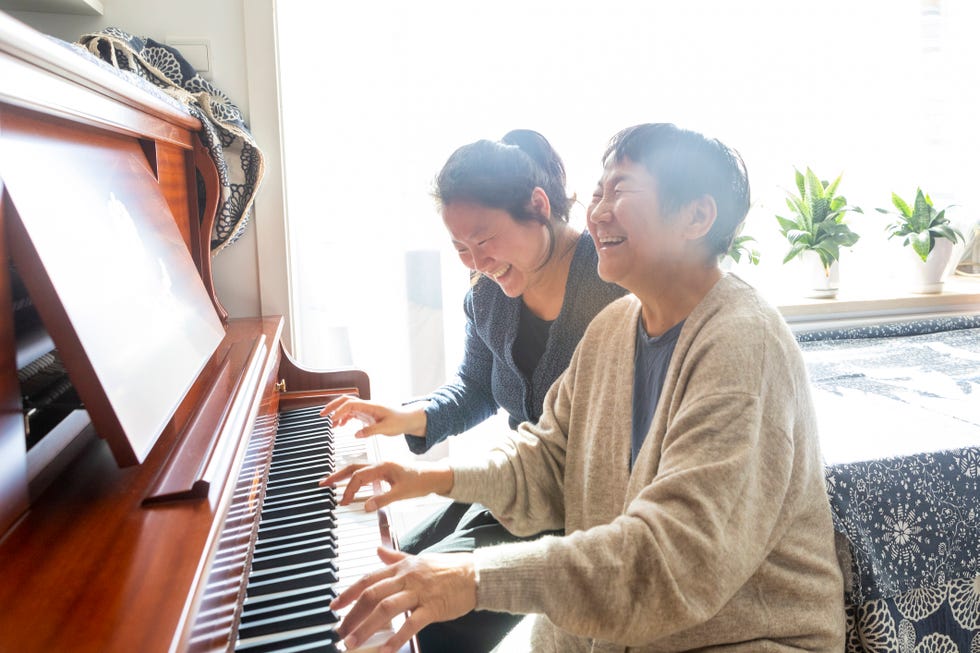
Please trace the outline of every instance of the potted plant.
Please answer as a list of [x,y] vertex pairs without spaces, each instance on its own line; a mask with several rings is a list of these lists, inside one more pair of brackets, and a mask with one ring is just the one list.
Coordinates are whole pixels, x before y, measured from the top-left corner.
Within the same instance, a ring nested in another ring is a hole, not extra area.
[[743,255],[748,263],[755,265],[759,265],[759,250],[748,244],[756,242],[755,238],[751,236],[745,235],[739,230],[728,249],[725,255],[722,267],[726,268],[731,266],[732,263],[737,263],[741,262]]
[[852,247],[860,238],[843,220],[847,212],[864,213],[859,207],[848,205],[845,197],[836,193],[843,174],[841,174],[833,182],[821,181],[808,166],[805,174],[795,169],[795,179],[798,195],[788,191],[786,201],[791,213],[789,217],[776,216],[782,234],[787,238],[791,247],[783,261],[785,263],[799,256],[814,268],[813,283],[813,297],[835,297],[838,289],[838,263],[841,247]]
[[896,210],[877,208],[879,212],[895,216],[897,220],[886,226],[890,238],[897,237],[904,237],[903,246],[909,246],[914,254],[915,268],[913,291],[924,293],[935,293],[941,291],[943,284],[943,275],[955,243],[964,241],[962,234],[952,226],[945,214],[949,206],[937,211],[930,196],[917,187],[914,201],[911,206],[893,191],[892,202]]

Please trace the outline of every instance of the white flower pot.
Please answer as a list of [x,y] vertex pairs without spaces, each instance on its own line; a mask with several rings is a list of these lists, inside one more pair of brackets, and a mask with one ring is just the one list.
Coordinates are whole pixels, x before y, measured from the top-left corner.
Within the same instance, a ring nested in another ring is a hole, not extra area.
[[944,238],[935,240],[933,248],[925,262],[909,247],[907,248],[913,261],[912,266],[911,291],[915,293],[928,294],[941,292],[944,284],[945,273],[953,248],[953,242]]
[[835,260],[831,265],[829,269],[825,269],[819,255],[810,251],[802,252],[801,259],[806,267],[810,284],[810,289],[806,296],[816,298],[835,298],[839,288],[839,262]]

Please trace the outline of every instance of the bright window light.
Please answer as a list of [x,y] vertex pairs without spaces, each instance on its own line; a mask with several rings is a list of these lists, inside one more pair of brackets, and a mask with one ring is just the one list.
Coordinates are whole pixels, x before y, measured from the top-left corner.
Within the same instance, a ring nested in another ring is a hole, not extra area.
[[[904,253],[882,230],[888,220],[872,209],[889,206],[891,191],[910,197],[922,185],[939,205],[958,204],[951,216],[963,227],[976,221],[975,185],[980,176],[980,54],[974,36],[980,5],[966,0],[827,0],[817,3],[776,0],[704,0],[599,2],[511,0],[483,3],[438,0],[325,3],[278,0],[284,151],[295,317],[305,363],[323,367],[351,363],[371,371],[378,397],[398,400],[419,389],[413,382],[413,320],[424,326],[432,316],[417,316],[406,299],[406,252],[436,250],[440,257],[445,350],[438,351],[442,375],[451,374],[460,359],[463,333],[461,307],[468,274],[455,257],[430,195],[435,174],[455,147],[482,137],[496,139],[514,127],[540,130],[563,156],[569,173],[569,192],[587,199],[601,170],[600,156],[611,134],[638,122],[668,121],[715,136],[742,152],[753,188],[753,206],[745,231],[756,238],[763,257],[759,267],[738,265],[736,272],[775,296],[803,281],[796,262],[781,264],[787,248],[773,216],[785,210],[785,191],[793,186],[793,170],[809,167],[826,180],[843,173],[840,192],[866,212],[848,219],[862,239],[841,257],[842,284],[895,284],[893,268]],[[581,206],[572,219],[582,227]]]

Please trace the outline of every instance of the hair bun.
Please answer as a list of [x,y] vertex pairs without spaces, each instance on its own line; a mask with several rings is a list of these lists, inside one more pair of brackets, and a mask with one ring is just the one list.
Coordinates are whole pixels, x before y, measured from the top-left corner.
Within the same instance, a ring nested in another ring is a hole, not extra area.
[[564,188],[566,181],[566,172],[562,161],[550,143],[543,135],[536,131],[528,129],[516,129],[508,132],[500,139],[501,143],[518,147],[534,161],[547,176],[554,179]]

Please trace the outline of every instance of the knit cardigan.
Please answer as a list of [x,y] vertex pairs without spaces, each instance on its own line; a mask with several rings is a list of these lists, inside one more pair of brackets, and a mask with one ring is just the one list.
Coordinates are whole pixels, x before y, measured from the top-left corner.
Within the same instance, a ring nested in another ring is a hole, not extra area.
[[631,400],[639,301],[631,295],[614,302],[593,320],[566,372],[549,392],[539,424],[521,424],[486,459],[454,462],[453,500],[483,503],[515,535],[564,527],[566,535],[475,550],[478,584],[477,608],[538,615],[533,632],[532,651],[637,651],[842,652],[844,623],[842,576],[838,565],[808,376],[798,346],[779,313],[738,277],[726,275],[688,316],[679,336],[653,423],[630,473]]
[[521,372],[513,356],[513,347],[518,331],[522,298],[509,298],[493,280],[482,276],[467,293],[464,304],[467,321],[464,357],[453,382],[444,385],[421,399],[429,402],[425,410],[427,422],[426,436],[405,435],[409,448],[413,453],[422,453],[449,436],[464,432],[493,415],[501,407],[508,413],[511,428],[524,421],[536,421],[541,413],[545,394],[568,364],[575,348],[593,317],[609,303],[626,293],[621,287],[602,281],[597,274],[597,255],[591,236],[585,231],[578,240],[569,271],[561,311],[550,328],[544,352],[530,380]]

